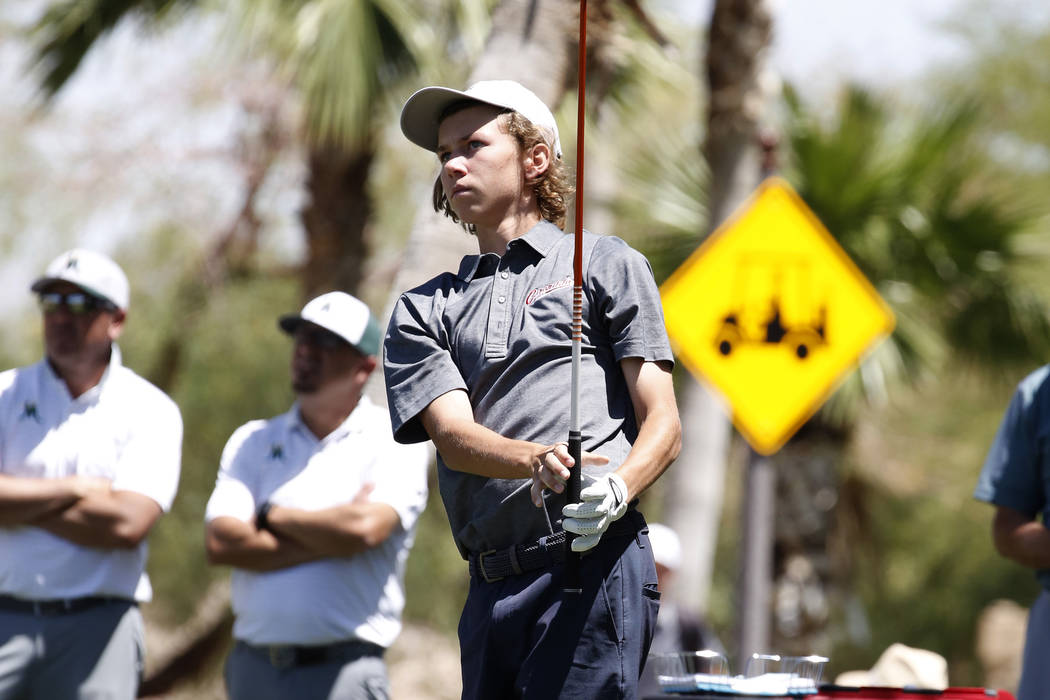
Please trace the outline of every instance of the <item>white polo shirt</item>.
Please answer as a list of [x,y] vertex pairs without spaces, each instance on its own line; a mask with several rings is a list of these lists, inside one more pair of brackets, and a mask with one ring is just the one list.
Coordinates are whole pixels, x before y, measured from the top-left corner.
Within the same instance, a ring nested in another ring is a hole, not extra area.
[[375,487],[367,499],[391,505],[398,514],[401,523],[381,545],[351,557],[328,558],[270,572],[257,572],[234,568],[232,578],[232,604],[235,615],[234,638],[253,644],[321,644],[357,639],[388,647],[400,633],[404,596],[404,572],[418,517],[426,505],[429,452],[425,444],[401,445],[394,442],[387,412],[364,397],[341,426],[320,441],[301,421],[297,404],[288,412],[272,419],[249,422],[233,433],[224,450],[216,485],[206,508],[206,521],[225,515],[250,523],[259,504],[269,500],[272,504],[316,511],[351,501],[367,483]]
[[[154,499],[166,513],[170,508],[178,486],[183,422],[176,404],[160,390],[122,365],[119,349],[114,344],[110,364],[98,385],[74,399],[46,360],[0,373],[0,473],[18,477],[59,478],[77,474],[110,478],[113,489],[138,492]],[[0,594],[36,600],[102,595],[149,601],[153,593],[144,569],[148,553],[145,540],[133,549],[105,549],[80,546],[35,526],[0,527]]]

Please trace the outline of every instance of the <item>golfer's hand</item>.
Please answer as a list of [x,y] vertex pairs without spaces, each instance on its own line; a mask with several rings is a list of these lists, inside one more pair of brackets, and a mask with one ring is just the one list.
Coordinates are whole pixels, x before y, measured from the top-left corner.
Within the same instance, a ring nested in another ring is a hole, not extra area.
[[595,547],[610,524],[624,515],[628,506],[628,490],[623,480],[613,472],[593,481],[581,491],[581,502],[568,504],[563,509],[563,528],[578,535],[572,542],[572,551],[582,552]]
[[[570,474],[570,468],[574,466],[574,460],[569,454],[567,444],[561,442],[544,448],[535,454],[532,460],[532,473],[531,500],[536,507],[543,507],[542,493],[544,489],[549,489],[557,493],[561,493]],[[582,455],[583,466],[597,466],[607,464],[609,459],[602,455],[585,452]]]

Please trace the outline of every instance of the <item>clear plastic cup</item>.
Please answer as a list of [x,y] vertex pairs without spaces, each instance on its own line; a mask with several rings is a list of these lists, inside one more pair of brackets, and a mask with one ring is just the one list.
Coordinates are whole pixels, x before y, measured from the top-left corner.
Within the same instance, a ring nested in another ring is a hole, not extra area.
[[729,665],[726,656],[713,650],[678,652],[650,655],[649,662],[653,664],[655,673],[662,690],[670,692],[689,692],[699,690],[723,690],[729,687]]
[[806,656],[791,656],[783,657],[782,662],[782,668],[784,672],[791,673],[800,678],[811,680],[815,683],[819,683],[829,659],[818,655],[808,655]]
[[745,665],[744,677],[751,678],[760,676],[771,673],[777,673],[781,671],[782,667],[782,656],[775,654],[769,654],[753,653]]

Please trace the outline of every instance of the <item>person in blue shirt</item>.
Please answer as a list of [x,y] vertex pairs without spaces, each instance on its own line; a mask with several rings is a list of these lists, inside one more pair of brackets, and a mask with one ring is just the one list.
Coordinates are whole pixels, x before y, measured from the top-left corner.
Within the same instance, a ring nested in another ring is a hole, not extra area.
[[1033,604],[1029,613],[1018,700],[1044,700],[1050,696],[1050,665],[1046,661],[1050,652],[1050,532],[1047,526],[1050,509],[1050,364],[1033,372],[1020,382],[1007,409],[986,459],[974,493],[975,498],[995,506],[992,530],[995,547],[1002,556],[1033,570],[1043,589]]

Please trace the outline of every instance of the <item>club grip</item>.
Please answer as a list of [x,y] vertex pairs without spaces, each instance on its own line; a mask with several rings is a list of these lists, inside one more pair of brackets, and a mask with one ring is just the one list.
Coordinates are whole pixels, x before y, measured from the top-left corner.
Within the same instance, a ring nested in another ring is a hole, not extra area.
[[[566,483],[566,503],[578,503],[580,499],[582,460],[582,434],[578,431],[570,431],[567,445],[569,454],[574,459],[574,465],[570,470],[570,475]],[[576,535],[568,531],[565,543],[565,579],[563,591],[567,593],[583,593],[580,581],[580,555],[572,551],[571,544]]]

